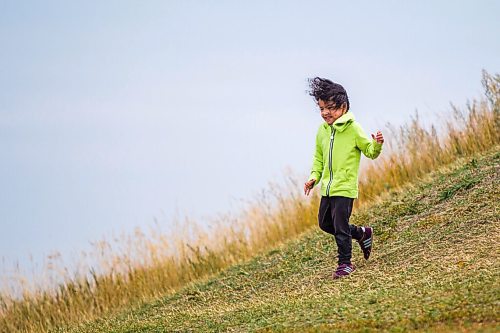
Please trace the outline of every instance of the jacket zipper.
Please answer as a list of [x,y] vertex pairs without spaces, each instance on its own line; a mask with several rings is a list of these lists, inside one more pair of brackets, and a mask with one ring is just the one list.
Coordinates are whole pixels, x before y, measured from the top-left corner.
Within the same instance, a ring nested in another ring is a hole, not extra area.
[[333,128],[333,126],[330,126],[332,130],[330,138],[329,157],[329,166],[330,178],[327,187],[326,192],[326,196],[329,196],[330,187],[333,179],[332,162],[332,154],[333,146],[335,131]]

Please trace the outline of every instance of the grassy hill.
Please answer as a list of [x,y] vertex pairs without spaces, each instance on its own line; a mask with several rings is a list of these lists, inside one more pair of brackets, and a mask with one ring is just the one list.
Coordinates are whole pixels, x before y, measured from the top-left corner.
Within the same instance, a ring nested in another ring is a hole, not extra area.
[[396,331],[420,330],[443,331],[499,329],[493,306],[498,305],[497,231],[498,217],[498,155],[500,151],[500,75],[482,72],[484,96],[468,102],[464,108],[453,106],[450,113],[440,115],[440,121],[424,126],[416,112],[409,122],[397,127],[388,124],[384,152],[375,163],[369,163],[360,174],[360,197],[355,203],[354,223],[374,225],[376,229],[376,250],[370,262],[363,262],[358,248],[354,258],[359,268],[353,277],[334,283],[329,277],[335,266],[336,247],[331,237],[318,229],[316,219],[320,194],[305,198],[301,190],[301,176],[294,177],[287,171],[285,184],[270,182],[260,194],[235,214],[222,214],[209,221],[210,230],[202,230],[200,221],[172,219],[170,233],[153,227],[148,233],[138,228],[131,234],[94,243],[95,248],[75,262],[83,268],[75,271],[50,259],[42,276],[53,276],[62,283],[46,284],[35,276],[31,282],[20,273],[11,288],[0,288],[0,332],[35,332],[74,331],[78,332],[221,331],[310,330],[315,331],[392,329]]
[[500,257],[499,178],[500,146],[487,153],[473,158],[463,159],[446,168],[430,174],[424,181],[387,194],[377,203],[354,212],[351,221],[356,224],[375,226],[375,248],[369,261],[364,261],[359,247],[354,243],[354,261],[358,270],[349,277],[335,281],[330,278],[335,265],[336,248],[333,238],[317,228],[303,233],[300,237],[251,260],[234,266],[212,277],[190,284],[174,294],[126,311],[118,315],[60,331],[83,332],[201,332],[224,331],[244,332],[291,331],[301,332],[360,331],[421,331],[444,332],[474,331],[499,332],[500,278]]

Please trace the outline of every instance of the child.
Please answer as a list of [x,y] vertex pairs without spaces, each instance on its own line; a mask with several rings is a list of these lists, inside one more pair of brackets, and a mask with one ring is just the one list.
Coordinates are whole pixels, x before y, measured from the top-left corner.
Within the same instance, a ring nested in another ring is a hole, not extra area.
[[356,269],[351,262],[352,250],[352,239],[357,240],[363,252],[365,260],[369,258],[373,242],[373,227],[359,227],[349,223],[354,199],[358,197],[358,174],[361,151],[367,158],[376,159],[381,152],[384,139],[380,131],[370,140],[356,121],[353,114],[349,110],[349,101],[346,91],[342,86],[327,79],[317,77],[309,80],[311,89],[309,93],[315,100],[319,106],[324,123],[319,127],[316,137],[316,147],[314,155],[312,171],[308,180],[304,186],[304,191],[307,196],[314,186],[321,181],[321,198],[318,216],[319,225],[322,230],[335,236],[338,249],[338,267],[333,274],[334,279],[349,275]]

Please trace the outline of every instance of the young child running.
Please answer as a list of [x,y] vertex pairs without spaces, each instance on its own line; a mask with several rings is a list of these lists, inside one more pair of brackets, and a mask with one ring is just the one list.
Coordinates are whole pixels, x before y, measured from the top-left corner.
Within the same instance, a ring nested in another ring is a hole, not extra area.
[[320,229],[334,236],[338,249],[338,266],[332,277],[336,279],[348,275],[355,270],[355,266],[351,263],[352,249],[352,239],[357,240],[363,252],[365,260],[369,258],[373,243],[373,228],[368,226],[360,227],[349,223],[354,199],[358,197],[358,174],[361,152],[367,157],[373,159],[377,158],[381,152],[384,139],[380,131],[370,140],[356,121],[352,112],[349,112],[349,101],[346,91],[342,86],[327,79],[317,77],[309,80],[311,90],[309,94],[314,97],[321,111],[321,115],[325,122],[320,125],[316,137],[316,145],[310,177],[304,186],[304,192],[307,196],[315,185],[321,181],[321,198],[318,216]]

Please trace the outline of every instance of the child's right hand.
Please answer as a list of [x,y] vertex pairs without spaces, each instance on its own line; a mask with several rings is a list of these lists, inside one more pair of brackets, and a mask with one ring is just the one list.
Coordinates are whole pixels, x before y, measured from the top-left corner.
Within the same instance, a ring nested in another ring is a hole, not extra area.
[[304,194],[308,196],[314,185],[316,181],[316,179],[312,179],[308,181],[304,184]]

